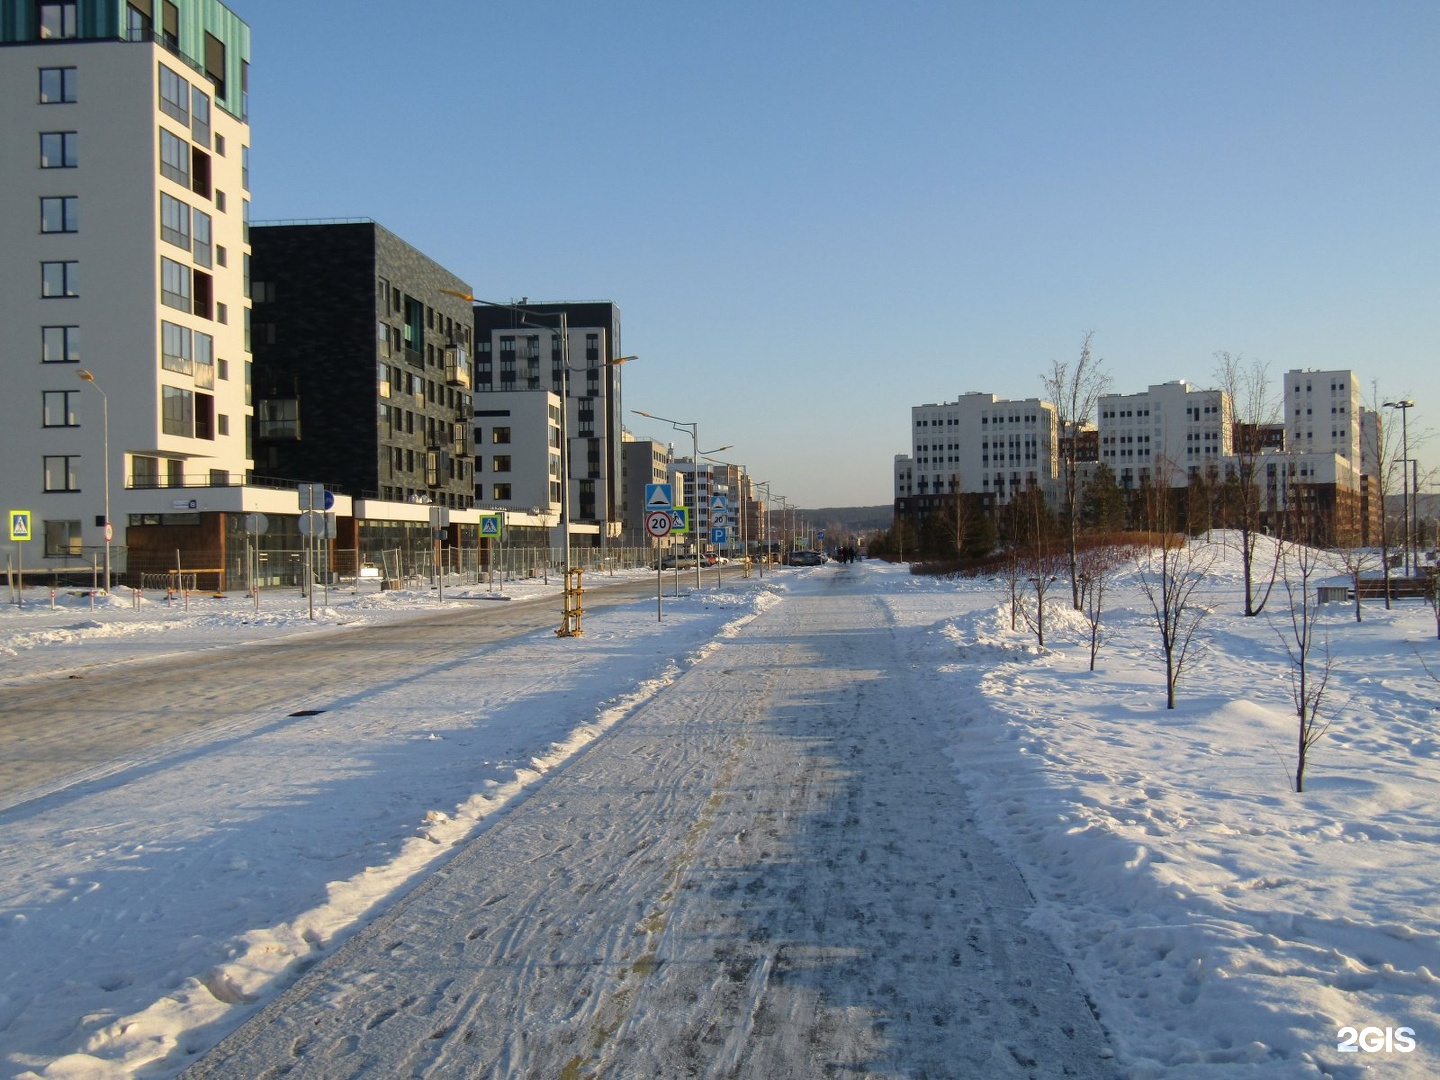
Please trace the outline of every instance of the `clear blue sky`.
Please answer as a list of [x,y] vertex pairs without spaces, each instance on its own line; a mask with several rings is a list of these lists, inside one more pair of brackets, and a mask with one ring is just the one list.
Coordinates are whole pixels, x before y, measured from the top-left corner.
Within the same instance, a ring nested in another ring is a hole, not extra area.
[[[1039,395],[1042,370],[1075,357],[1087,330],[1120,392],[1175,378],[1212,385],[1217,349],[1267,361],[1275,378],[1292,367],[1351,368],[1383,397],[1413,395],[1412,436],[1440,422],[1440,3],[1071,2],[572,2],[295,3],[291,0],[231,0],[252,28],[253,215],[258,220],[371,216],[496,300],[615,300],[623,318],[627,420],[638,434],[672,437],[629,408],[699,422],[702,445],[719,446],[803,507],[889,503],[893,454],[909,451],[909,406],[976,390],[1013,398]],[[1439,438],[1419,452],[1423,466],[1440,463]]]

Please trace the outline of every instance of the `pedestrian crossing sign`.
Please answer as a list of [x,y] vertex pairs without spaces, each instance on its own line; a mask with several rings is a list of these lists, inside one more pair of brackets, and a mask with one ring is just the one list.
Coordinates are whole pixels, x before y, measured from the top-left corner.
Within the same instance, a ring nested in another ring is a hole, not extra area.
[[29,541],[32,537],[32,512],[28,510],[19,510],[11,509],[9,513],[9,540],[14,541]]
[[673,522],[670,535],[690,533],[690,521],[688,507],[675,507],[670,510],[671,517]]
[[479,535],[483,538],[501,538],[503,529],[501,514],[479,514]]

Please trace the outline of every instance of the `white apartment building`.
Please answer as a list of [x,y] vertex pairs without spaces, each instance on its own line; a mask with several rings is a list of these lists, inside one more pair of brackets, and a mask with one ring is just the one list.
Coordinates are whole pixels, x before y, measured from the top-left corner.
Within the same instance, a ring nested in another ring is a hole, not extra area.
[[475,472],[475,502],[478,507],[534,512],[539,518],[547,518],[558,524],[561,507],[560,396],[550,391],[511,390],[491,392],[476,400],[473,421]]
[[895,498],[923,497],[961,492],[990,494],[1001,505],[1028,488],[1050,491],[1057,475],[1057,419],[1055,405],[1040,399],[1003,400],[993,394],[963,393],[956,401],[912,406],[912,453],[895,458]]
[[247,267],[249,125],[246,120],[249,28],[217,0],[166,2],[0,0],[0,254],[0,349],[7,390],[0,402],[0,503],[33,512],[34,528],[26,559],[55,568],[89,559],[105,546],[107,500],[118,546],[128,522],[194,509],[191,498],[172,489],[242,485],[251,466]]
[[1143,393],[1103,395],[1097,403],[1099,462],[1109,468],[1121,488],[1134,488],[1143,481],[1164,482],[1168,486],[1184,486],[1192,475],[1221,470],[1232,449],[1233,407],[1225,391],[1196,389],[1182,379],[1151,386]]
[[1287,449],[1300,454],[1338,454],[1358,466],[1362,456],[1362,409],[1360,392],[1355,372],[1348,370],[1328,371],[1293,369],[1284,375],[1283,398]]

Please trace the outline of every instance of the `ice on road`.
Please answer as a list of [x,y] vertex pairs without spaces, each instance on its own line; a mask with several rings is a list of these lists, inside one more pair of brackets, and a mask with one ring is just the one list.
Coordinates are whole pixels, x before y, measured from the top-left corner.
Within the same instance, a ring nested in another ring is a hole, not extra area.
[[564,767],[361,934],[353,937],[189,1070],[186,1076],[623,1076],[806,1077],[842,1074],[883,1077],[1109,1077],[1115,1072],[1105,1038],[1067,966],[1045,937],[1026,926],[1033,902],[1016,870],[975,825],[967,792],[950,759],[940,684],[862,576],[834,567],[813,574]]

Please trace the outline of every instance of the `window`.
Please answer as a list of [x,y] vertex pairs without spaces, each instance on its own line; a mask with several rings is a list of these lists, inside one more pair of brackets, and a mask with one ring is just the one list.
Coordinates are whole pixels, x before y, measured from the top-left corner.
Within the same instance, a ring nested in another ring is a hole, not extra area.
[[250,176],[249,172],[250,154],[250,146],[242,146],[242,152],[241,156],[242,160],[242,189],[248,193],[250,189]]
[[79,353],[79,326],[44,326],[42,330],[42,363],[78,363],[80,358]]
[[47,132],[40,134],[40,167],[45,169],[58,168],[73,168],[77,166],[77,150],[78,136],[76,132]]
[[190,268],[163,256],[161,261],[162,277],[161,288],[162,304],[188,313],[191,309],[191,292],[192,272]]
[[191,133],[194,141],[207,146],[211,143],[210,112],[211,102],[209,97],[197,86],[191,88]]
[[42,197],[40,201],[41,233],[73,233],[78,231],[78,196],[62,196],[60,197]]
[[196,264],[207,268],[212,266],[212,220],[209,215],[198,209],[193,209],[193,256]]
[[69,391],[43,391],[43,427],[76,427],[79,423],[76,408],[76,401],[80,392],[76,390]]
[[493,485],[494,499],[497,501],[507,501],[511,499],[511,484],[497,484]]
[[189,103],[190,99],[190,86],[188,81],[162,63],[159,67],[159,106],[162,112],[188,127],[190,123]]
[[135,3],[127,4],[125,15],[126,21],[125,40],[133,42],[142,42],[150,39],[152,32],[152,17],[150,13],[150,3],[145,3],[145,10],[141,10]]
[[162,369],[188,375],[193,373],[193,335],[191,329],[166,321],[162,321]]
[[71,455],[43,456],[44,492],[76,492],[80,490],[78,478],[78,467],[79,457]]
[[[212,369],[215,361],[214,352],[214,337],[208,334],[197,331],[193,334],[194,344],[194,356],[196,365],[204,365]],[[213,385],[213,373],[210,377]]]
[[168,386],[162,386],[162,432],[167,435],[193,437],[195,432],[194,411],[194,395],[192,391]]
[[38,6],[38,30],[40,39],[61,39],[77,37],[77,0],[62,0],[62,2],[50,2],[43,0]]
[[160,130],[160,171],[163,176],[187,188],[190,186],[190,148],[188,142],[165,129]]
[[207,199],[211,198],[212,194],[211,159],[210,155],[196,147],[192,147],[191,154],[191,190]]
[[216,96],[224,99],[226,92],[226,49],[224,43],[207,31],[204,37],[204,68],[206,76],[213,82]]
[[223,437],[230,435],[229,424],[229,417],[224,414],[219,414],[217,418],[217,430],[219,435]]
[[82,552],[82,543],[81,522],[77,520],[45,520],[44,525],[45,555],[49,557],[54,556],[80,556]]
[[191,209],[188,205],[168,194],[161,192],[161,238],[169,243],[188,250],[191,246],[190,222]]
[[39,73],[39,103],[73,103],[77,100],[76,87],[77,69],[73,67],[59,67],[55,68],[40,68]]
[[213,280],[210,274],[198,270],[193,272],[193,294],[194,298],[193,313],[208,319],[213,318]]
[[42,298],[72,298],[78,296],[78,261],[42,262]]
[[131,474],[130,483],[132,487],[139,489],[148,489],[160,487],[160,459],[152,456],[134,455],[131,459]]
[[507,427],[495,427],[492,432],[492,442],[496,444],[509,444],[511,441],[511,428]]
[[511,471],[511,457],[508,455],[498,455],[493,457],[492,464],[492,471],[499,473],[503,473]]

